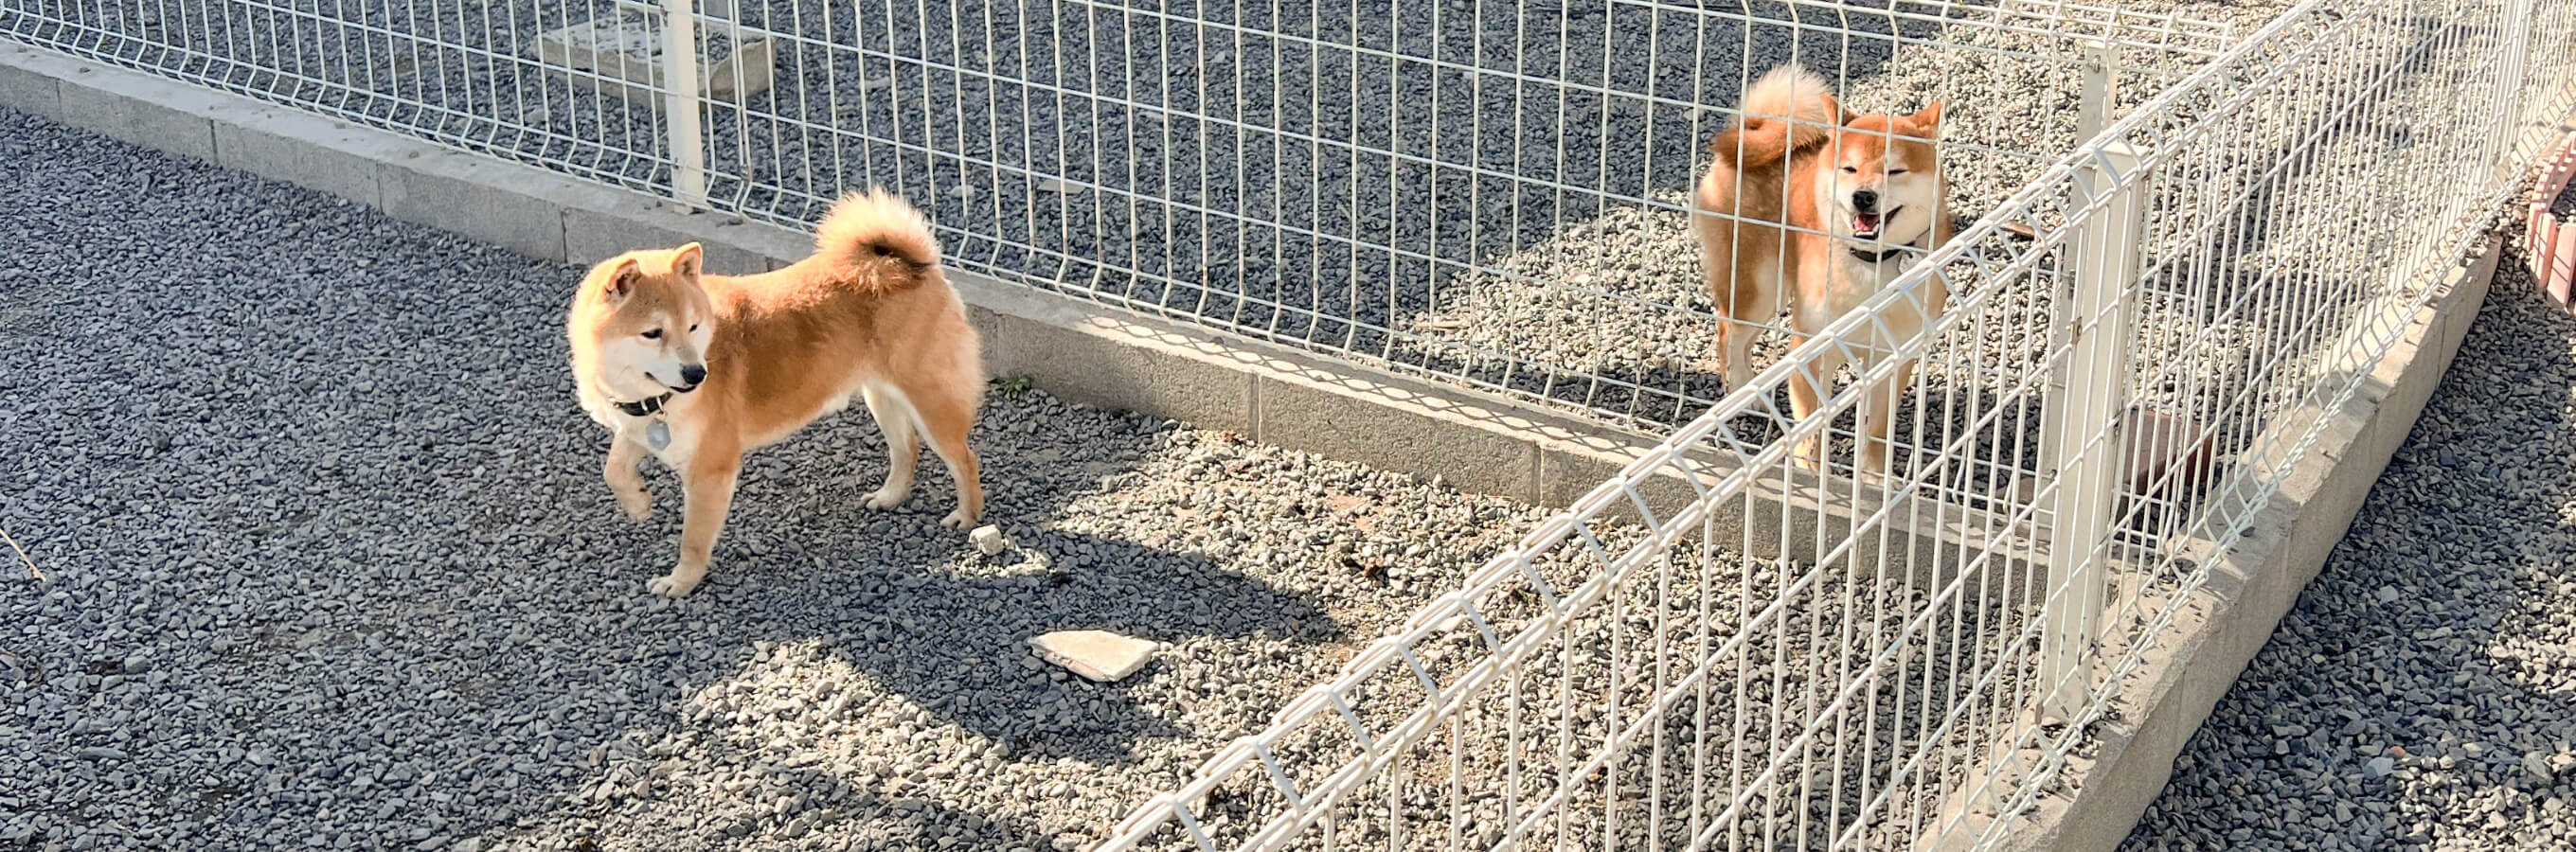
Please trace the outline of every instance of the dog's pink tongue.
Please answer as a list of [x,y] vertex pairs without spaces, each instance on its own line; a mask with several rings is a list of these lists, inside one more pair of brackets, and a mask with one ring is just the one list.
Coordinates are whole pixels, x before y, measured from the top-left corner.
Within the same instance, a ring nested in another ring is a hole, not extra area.
[[1881,215],[1877,214],[1862,213],[1855,215],[1855,231],[1859,233],[1873,233],[1877,231],[1881,221]]

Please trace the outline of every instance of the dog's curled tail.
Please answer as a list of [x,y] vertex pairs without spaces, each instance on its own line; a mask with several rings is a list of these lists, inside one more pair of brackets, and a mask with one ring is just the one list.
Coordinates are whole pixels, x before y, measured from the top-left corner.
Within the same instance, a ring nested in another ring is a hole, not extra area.
[[923,214],[899,196],[878,189],[847,194],[830,209],[817,228],[817,257],[826,261],[844,281],[895,290],[919,281],[918,273],[939,265],[939,247]]
[[1791,152],[1825,141],[1831,127],[1841,123],[1840,108],[1822,77],[1795,64],[1776,67],[1757,80],[1746,92],[1738,118],[1709,144],[1712,154],[1731,167],[1760,166],[1785,160]]

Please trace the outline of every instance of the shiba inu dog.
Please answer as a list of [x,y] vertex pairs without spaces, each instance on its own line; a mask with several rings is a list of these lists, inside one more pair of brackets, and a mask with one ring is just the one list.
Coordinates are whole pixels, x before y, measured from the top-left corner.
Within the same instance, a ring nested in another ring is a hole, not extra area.
[[581,408],[614,433],[603,474],[625,511],[639,521],[650,516],[651,498],[636,467],[648,452],[679,473],[684,489],[684,528],[678,565],[647,588],[666,597],[687,595],[702,581],[727,514],[744,453],[782,439],[860,396],[883,431],[892,454],[888,478],[865,502],[871,509],[895,506],[910,494],[922,437],[945,462],[957,483],[959,504],[942,523],[963,530],[981,516],[982,500],[977,459],[967,441],[985,385],[978,338],[939,266],[939,249],[922,215],[895,195],[873,192],[844,197],[819,224],[815,254],[784,269],[744,277],[704,273],[700,245],[629,252],[597,264],[582,280],[566,319]]
[[[1703,249],[1704,272],[1720,322],[1714,354],[1731,390],[1752,377],[1749,351],[1756,324],[1768,324],[1787,309],[1799,344],[1889,285],[1915,260],[1948,241],[1952,228],[1937,143],[1943,106],[1939,102],[1908,116],[1848,114],[1822,79],[1801,67],[1785,66],[1768,73],[1747,90],[1739,119],[1710,142],[1716,165],[1696,186],[1694,228]],[[1867,470],[1884,471],[1893,412],[1913,370],[1908,362],[1865,408],[1860,464]],[[1869,353],[1886,353],[1918,334],[1944,309],[1949,293],[1938,278],[1926,281],[1917,299],[1890,312],[1886,339],[1865,341]],[[1838,354],[1818,360],[1813,376],[1796,376],[1789,384],[1794,415],[1803,421],[1821,407],[1822,387],[1845,362]],[[1811,468],[1820,465],[1821,438],[1811,438],[1797,447],[1797,459]]]

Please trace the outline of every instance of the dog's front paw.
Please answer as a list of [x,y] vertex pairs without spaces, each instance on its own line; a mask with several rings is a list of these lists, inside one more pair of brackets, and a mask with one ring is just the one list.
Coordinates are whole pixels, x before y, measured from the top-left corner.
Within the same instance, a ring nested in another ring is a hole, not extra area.
[[908,489],[895,489],[890,486],[881,488],[869,494],[865,502],[866,507],[872,509],[887,509],[899,505],[908,498]]
[[963,531],[968,529],[974,525],[976,517],[969,515],[963,508],[953,511],[943,518],[942,525],[951,529]]
[[703,578],[703,573],[693,576],[685,576],[676,571],[672,574],[648,580],[647,589],[655,595],[673,598],[684,597],[691,593]]
[[1882,477],[1888,472],[1890,449],[1883,442],[1873,445],[1865,445],[1858,454],[1860,473]]
[[625,514],[632,519],[639,522],[648,520],[651,514],[652,500],[650,492],[640,486],[629,490],[620,490],[617,494],[618,501]]
[[1812,436],[1798,442],[1793,449],[1792,458],[1797,467],[1810,471],[1822,471],[1822,440],[1821,436]]

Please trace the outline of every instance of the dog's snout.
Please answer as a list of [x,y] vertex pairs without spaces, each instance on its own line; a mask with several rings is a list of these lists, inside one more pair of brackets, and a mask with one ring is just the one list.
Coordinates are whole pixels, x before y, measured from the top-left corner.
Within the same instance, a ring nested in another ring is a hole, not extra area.
[[1853,192],[1852,202],[1856,211],[1860,213],[1876,213],[1879,201],[1879,195],[1875,190],[1864,189]]
[[681,367],[680,376],[684,383],[694,386],[705,381],[706,370],[703,364],[689,364]]

